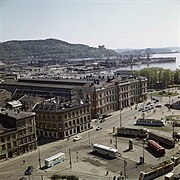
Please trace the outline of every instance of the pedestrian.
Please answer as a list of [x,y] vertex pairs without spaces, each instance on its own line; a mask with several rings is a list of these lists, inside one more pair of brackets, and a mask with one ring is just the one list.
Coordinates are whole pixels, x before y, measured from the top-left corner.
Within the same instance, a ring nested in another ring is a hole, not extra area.
[[107,176],[109,172],[107,170],[106,174]]
[[116,176],[115,177],[114,175],[113,180],[116,180]]
[[23,160],[23,164],[25,164],[25,160]]

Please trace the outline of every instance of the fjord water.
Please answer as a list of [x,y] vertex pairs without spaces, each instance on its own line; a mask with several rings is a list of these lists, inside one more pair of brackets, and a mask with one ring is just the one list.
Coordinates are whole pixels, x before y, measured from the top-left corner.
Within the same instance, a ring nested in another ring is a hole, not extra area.
[[117,69],[122,70],[137,70],[150,67],[161,67],[166,69],[177,70],[175,69],[180,69],[180,53],[172,53],[168,54],[156,54],[152,55],[153,58],[166,57],[176,57],[176,62],[172,62],[158,63],[144,64],[132,65],[120,68]]

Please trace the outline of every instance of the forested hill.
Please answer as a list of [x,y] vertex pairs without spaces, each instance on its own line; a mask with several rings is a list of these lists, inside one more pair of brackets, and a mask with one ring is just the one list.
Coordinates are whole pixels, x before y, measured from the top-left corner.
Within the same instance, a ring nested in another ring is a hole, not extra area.
[[8,61],[12,60],[33,59],[51,59],[49,58],[61,60],[72,58],[82,58],[97,57],[101,57],[101,54],[106,57],[114,56],[118,56],[118,53],[112,50],[110,50],[103,48],[96,48],[81,44],[71,44],[67,42],[55,39],[48,39],[44,40],[28,40],[16,41],[14,40],[0,43],[0,60],[6,62],[8,59]]

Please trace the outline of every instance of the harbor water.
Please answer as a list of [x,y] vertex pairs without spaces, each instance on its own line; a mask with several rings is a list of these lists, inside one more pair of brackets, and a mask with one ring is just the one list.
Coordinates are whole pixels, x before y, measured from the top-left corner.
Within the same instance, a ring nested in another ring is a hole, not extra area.
[[156,54],[152,55],[152,58],[156,58],[163,57],[163,58],[168,57],[176,57],[176,62],[172,62],[158,63],[145,64],[131,65],[125,67],[119,68],[117,69],[120,70],[139,70],[145,68],[157,67],[161,67],[165,69],[169,69],[173,70],[180,69],[180,53],[171,53],[169,54]]

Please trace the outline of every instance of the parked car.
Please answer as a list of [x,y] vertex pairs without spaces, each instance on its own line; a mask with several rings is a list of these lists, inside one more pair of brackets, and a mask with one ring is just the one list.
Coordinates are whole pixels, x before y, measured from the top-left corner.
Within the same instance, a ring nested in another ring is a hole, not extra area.
[[172,135],[173,139],[174,138],[180,139],[180,133],[176,132],[175,131]]
[[105,118],[101,118],[99,122],[102,123],[105,121]]
[[31,175],[33,170],[33,166],[28,166],[28,167],[25,172],[24,174],[27,175]]
[[162,106],[159,104],[158,104],[154,107],[159,108]]
[[98,126],[96,129],[96,131],[101,130],[103,127],[102,126]]
[[73,141],[77,141],[81,139],[83,137],[79,136],[75,136],[77,137],[74,137]]

